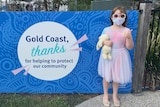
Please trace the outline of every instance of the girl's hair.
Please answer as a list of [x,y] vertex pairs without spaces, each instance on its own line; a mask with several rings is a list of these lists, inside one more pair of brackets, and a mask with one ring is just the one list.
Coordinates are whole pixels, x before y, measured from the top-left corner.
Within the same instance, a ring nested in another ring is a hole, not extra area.
[[112,11],[110,18],[112,25],[113,23],[113,22],[111,18],[112,16],[115,12],[115,11],[120,10],[120,12],[126,14],[125,22],[122,24],[125,28],[127,20],[127,16],[125,8],[121,6],[116,6],[118,7],[115,7]]

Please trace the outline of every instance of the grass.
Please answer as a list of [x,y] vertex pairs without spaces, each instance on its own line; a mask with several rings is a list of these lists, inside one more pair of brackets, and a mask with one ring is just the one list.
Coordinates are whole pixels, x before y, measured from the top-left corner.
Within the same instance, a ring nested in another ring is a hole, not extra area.
[[99,94],[0,94],[0,107],[74,107],[82,102],[98,95]]

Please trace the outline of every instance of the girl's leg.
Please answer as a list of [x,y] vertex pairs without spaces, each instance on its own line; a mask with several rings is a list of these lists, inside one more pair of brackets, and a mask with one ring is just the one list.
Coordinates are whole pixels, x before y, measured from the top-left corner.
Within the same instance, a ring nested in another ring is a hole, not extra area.
[[119,83],[113,82],[113,100],[115,101],[119,100],[118,97],[118,91]]
[[109,102],[108,94],[108,90],[109,84],[104,78],[103,81],[103,89],[104,93],[103,100],[106,100],[104,101]]
[[118,91],[119,83],[113,82],[113,101],[115,106],[118,107],[120,106],[120,102],[118,98]]

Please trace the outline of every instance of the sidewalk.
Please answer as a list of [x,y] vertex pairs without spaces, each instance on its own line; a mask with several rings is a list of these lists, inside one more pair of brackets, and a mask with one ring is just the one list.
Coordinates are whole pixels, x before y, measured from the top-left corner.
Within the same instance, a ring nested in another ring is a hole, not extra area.
[[[121,103],[121,107],[160,107],[160,92],[159,90],[154,92],[148,91],[146,91],[142,92],[142,95],[134,95],[130,93],[128,94],[119,94],[119,96]],[[104,96],[100,95],[98,96],[97,96],[88,100],[83,102],[80,104],[74,107],[104,107],[102,101],[102,97]],[[114,107],[111,94],[109,96],[111,102],[111,106],[109,107]]]

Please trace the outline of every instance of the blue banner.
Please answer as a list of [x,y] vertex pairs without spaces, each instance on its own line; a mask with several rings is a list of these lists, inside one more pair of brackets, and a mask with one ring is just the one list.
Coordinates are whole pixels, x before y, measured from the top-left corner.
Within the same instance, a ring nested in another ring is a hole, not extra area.
[[[107,11],[91,11],[69,12],[1,12],[0,15],[1,20],[0,21],[0,92],[3,93],[103,93],[102,78],[98,74],[97,68],[100,52],[96,50],[96,44],[101,33],[104,28],[111,25],[110,18],[111,11],[109,10]],[[135,44],[136,42],[136,36],[138,28],[138,21],[139,11],[127,11],[128,18],[127,27],[133,30],[132,33]],[[128,83],[120,86],[119,92],[124,93],[131,92],[132,83]],[[134,49],[128,52],[130,52],[133,67],[134,69]],[[112,92],[111,85],[109,91]]]

